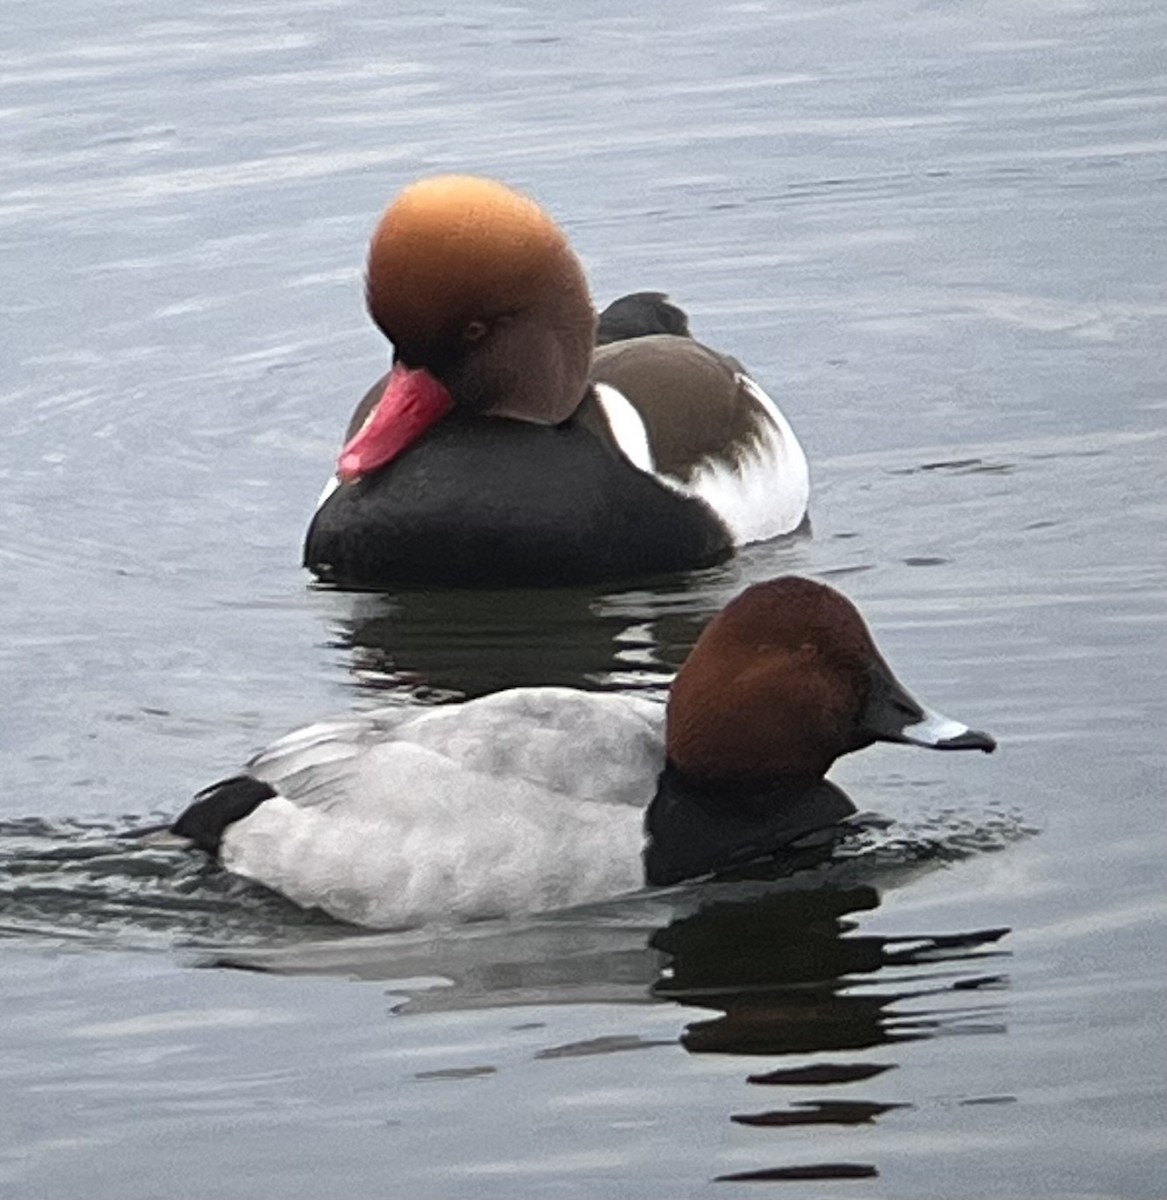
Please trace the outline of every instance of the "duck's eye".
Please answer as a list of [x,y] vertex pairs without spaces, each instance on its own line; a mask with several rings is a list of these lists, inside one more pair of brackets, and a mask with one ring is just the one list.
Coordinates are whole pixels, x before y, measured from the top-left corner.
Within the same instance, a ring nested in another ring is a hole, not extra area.
[[463,330],[463,341],[468,344],[475,344],[481,341],[489,330],[486,322],[476,319],[470,321]]

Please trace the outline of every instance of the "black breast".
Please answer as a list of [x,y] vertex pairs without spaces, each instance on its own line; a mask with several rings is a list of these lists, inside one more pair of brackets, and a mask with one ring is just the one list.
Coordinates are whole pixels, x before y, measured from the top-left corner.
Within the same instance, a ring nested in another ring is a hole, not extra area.
[[733,548],[728,530],[703,502],[678,495],[635,467],[576,418],[553,428],[497,418],[445,419],[398,459],[368,477],[338,488],[318,510],[307,533],[304,564],[322,579],[342,586],[374,588],[404,583],[540,586],[586,583],[707,566],[726,558]]
[[706,875],[723,873],[759,860],[781,858],[809,834],[831,829],[856,812],[855,806],[837,786],[822,778],[792,777],[761,790],[730,790],[708,787],[687,777],[670,763],[659,776],[657,791],[646,813],[644,861],[646,882],[654,886],[665,886]]

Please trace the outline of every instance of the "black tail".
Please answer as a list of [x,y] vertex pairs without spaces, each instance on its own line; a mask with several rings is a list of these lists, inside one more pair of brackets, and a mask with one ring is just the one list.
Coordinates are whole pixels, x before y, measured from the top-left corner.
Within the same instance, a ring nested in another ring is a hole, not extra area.
[[172,831],[172,827],[169,821],[142,826],[137,826],[127,830],[121,830],[116,835],[121,838],[132,839],[145,838],[155,834]]
[[612,302],[599,316],[596,340],[597,345],[660,334],[690,337],[687,314],[660,292],[640,292],[623,296]]
[[191,804],[170,827],[173,833],[188,838],[207,853],[217,857],[224,832],[229,825],[249,815],[263,802],[278,794],[270,786],[246,775],[239,775],[218,782],[198,793]]

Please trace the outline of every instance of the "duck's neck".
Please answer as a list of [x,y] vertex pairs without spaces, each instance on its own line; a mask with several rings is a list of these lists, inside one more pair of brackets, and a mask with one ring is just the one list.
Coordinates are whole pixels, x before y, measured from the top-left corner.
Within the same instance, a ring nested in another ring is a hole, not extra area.
[[686,775],[669,761],[659,777],[656,793],[648,808],[645,821],[646,842],[643,857],[647,884],[659,887],[718,872],[777,855],[813,832],[831,828],[857,811],[841,789],[820,777],[792,776],[768,781],[763,785],[725,786]]

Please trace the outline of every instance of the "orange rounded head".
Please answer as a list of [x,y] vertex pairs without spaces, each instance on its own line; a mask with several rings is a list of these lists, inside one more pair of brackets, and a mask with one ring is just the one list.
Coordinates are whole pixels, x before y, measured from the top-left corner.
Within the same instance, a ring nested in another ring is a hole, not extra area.
[[583,270],[559,227],[534,201],[491,179],[454,175],[423,179],[406,188],[387,209],[370,240],[367,277],[367,302],[371,318],[395,345],[397,360],[409,368],[425,368],[449,391],[454,409],[552,424],[570,417],[585,393],[595,333],[595,317]]
[[798,577],[784,577],[751,586],[728,605],[706,628],[673,683],[668,704],[667,750],[670,761],[691,777],[736,785],[761,785],[789,777],[821,778],[836,758],[878,740],[911,743],[935,748],[993,750],[993,738],[925,708],[900,684],[882,658],[860,614],[846,597],[824,584]]

